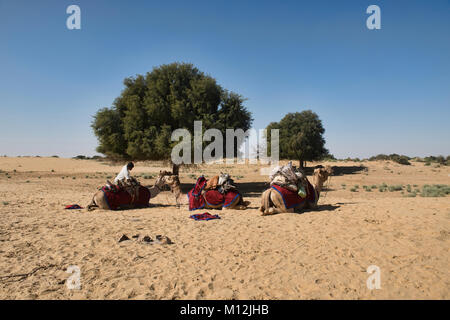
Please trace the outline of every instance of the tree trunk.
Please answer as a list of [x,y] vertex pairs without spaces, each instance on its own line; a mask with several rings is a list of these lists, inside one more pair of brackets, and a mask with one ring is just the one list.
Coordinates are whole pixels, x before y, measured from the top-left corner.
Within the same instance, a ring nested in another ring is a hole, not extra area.
[[305,163],[303,160],[299,160],[299,165],[301,170],[302,169],[303,171]]
[[174,175],[178,175],[179,173],[179,169],[180,165],[174,164],[172,164],[172,174]]

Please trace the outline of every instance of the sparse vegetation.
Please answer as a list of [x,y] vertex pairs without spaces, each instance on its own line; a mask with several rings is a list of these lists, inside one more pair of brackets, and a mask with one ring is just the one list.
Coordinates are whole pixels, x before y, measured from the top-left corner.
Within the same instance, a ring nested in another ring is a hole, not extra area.
[[401,185],[391,185],[393,186],[389,186],[388,189],[391,192],[397,191],[401,191],[403,188],[403,186]]
[[386,160],[390,160],[403,165],[410,165],[411,163],[409,162],[410,158],[408,156],[395,154],[386,155],[384,154],[380,154],[376,156],[374,156],[368,159],[369,161]]
[[403,196],[406,197],[416,197],[417,194],[414,192],[410,193],[408,193],[405,195]]
[[450,185],[436,184],[432,185],[424,185],[422,188],[421,196],[424,197],[443,197],[449,194],[450,192]]

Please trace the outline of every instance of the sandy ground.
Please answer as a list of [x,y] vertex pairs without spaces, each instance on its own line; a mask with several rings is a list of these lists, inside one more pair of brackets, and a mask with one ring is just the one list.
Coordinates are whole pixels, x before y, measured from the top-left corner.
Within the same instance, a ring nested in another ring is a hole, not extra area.
[[[231,172],[251,206],[249,210],[208,211],[221,216],[221,220],[193,221],[186,207],[177,210],[170,192],[163,192],[151,201],[152,207],[138,210],[108,211],[64,210],[64,205],[76,203],[86,207],[97,187],[121,168],[91,160],[44,158],[13,158],[1,157],[0,162],[0,284],[0,299],[304,299],[450,299],[449,259],[450,229],[450,198],[407,198],[399,192],[364,191],[361,186],[384,183],[422,186],[426,184],[450,184],[450,168],[414,162],[412,166],[403,166],[390,162],[363,162],[369,170],[360,170],[361,163],[351,162],[329,163],[341,168],[344,174],[333,176],[319,202],[321,209],[300,214],[284,214],[262,217],[259,212],[260,194],[268,178],[259,174],[257,165],[205,166],[194,169],[182,169],[181,180],[186,189],[200,173],[212,176],[220,171]],[[122,234],[155,236],[159,234],[168,236],[175,244],[145,244],[134,241],[117,242]],[[369,265],[379,266],[381,274],[381,289],[369,290],[366,284]],[[69,290],[65,284],[70,275],[66,270],[73,265],[80,267],[81,289]],[[159,163],[138,163],[132,174],[155,173],[164,167]],[[140,179],[145,184],[153,184],[154,179]],[[358,183],[359,192],[351,192],[350,188]]]

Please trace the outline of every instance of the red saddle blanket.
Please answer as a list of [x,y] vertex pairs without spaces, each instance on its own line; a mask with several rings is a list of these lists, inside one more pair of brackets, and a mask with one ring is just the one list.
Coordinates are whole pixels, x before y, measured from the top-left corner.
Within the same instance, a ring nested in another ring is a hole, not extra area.
[[224,207],[230,206],[233,201],[240,195],[238,191],[231,190],[223,194],[216,190],[209,190],[202,194],[202,192],[206,185],[207,181],[202,175],[198,179],[193,189],[187,194],[189,202],[189,210],[195,210],[204,208],[206,204],[214,206],[222,205]]
[[204,195],[205,200],[208,205],[214,205],[212,206],[222,205],[223,207],[227,207],[231,205],[234,200],[240,195],[237,191],[233,190],[227,191],[227,192],[223,194],[216,190],[208,190]]
[[202,197],[202,192],[206,185],[207,181],[205,177],[204,176],[200,176],[197,180],[197,181],[193,189],[190,190],[187,195],[189,203],[189,210],[194,210],[201,209],[205,207],[205,200],[203,196]]
[[[276,185],[272,185],[272,188],[278,192],[282,197],[285,207],[288,209],[295,207],[301,204],[302,202],[307,201],[311,203],[315,203],[316,201],[316,194],[313,186],[308,181],[307,184],[307,194],[306,198],[301,198],[298,194],[297,192],[289,190],[280,186]],[[319,195],[317,193],[317,199]]]
[[138,207],[144,207],[148,206],[150,198],[150,192],[147,187],[140,186],[139,188],[138,197],[133,201],[132,197],[129,192],[123,189],[117,189],[113,191],[109,190],[105,187],[101,189],[105,196],[108,205],[111,210],[116,210],[121,207],[130,206],[130,205]]

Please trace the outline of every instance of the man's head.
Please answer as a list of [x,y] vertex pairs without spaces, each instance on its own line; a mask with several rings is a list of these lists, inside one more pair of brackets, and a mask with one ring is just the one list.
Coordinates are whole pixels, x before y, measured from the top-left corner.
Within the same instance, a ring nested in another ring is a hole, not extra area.
[[127,165],[127,168],[130,172],[134,167],[134,166],[133,162],[129,162]]

